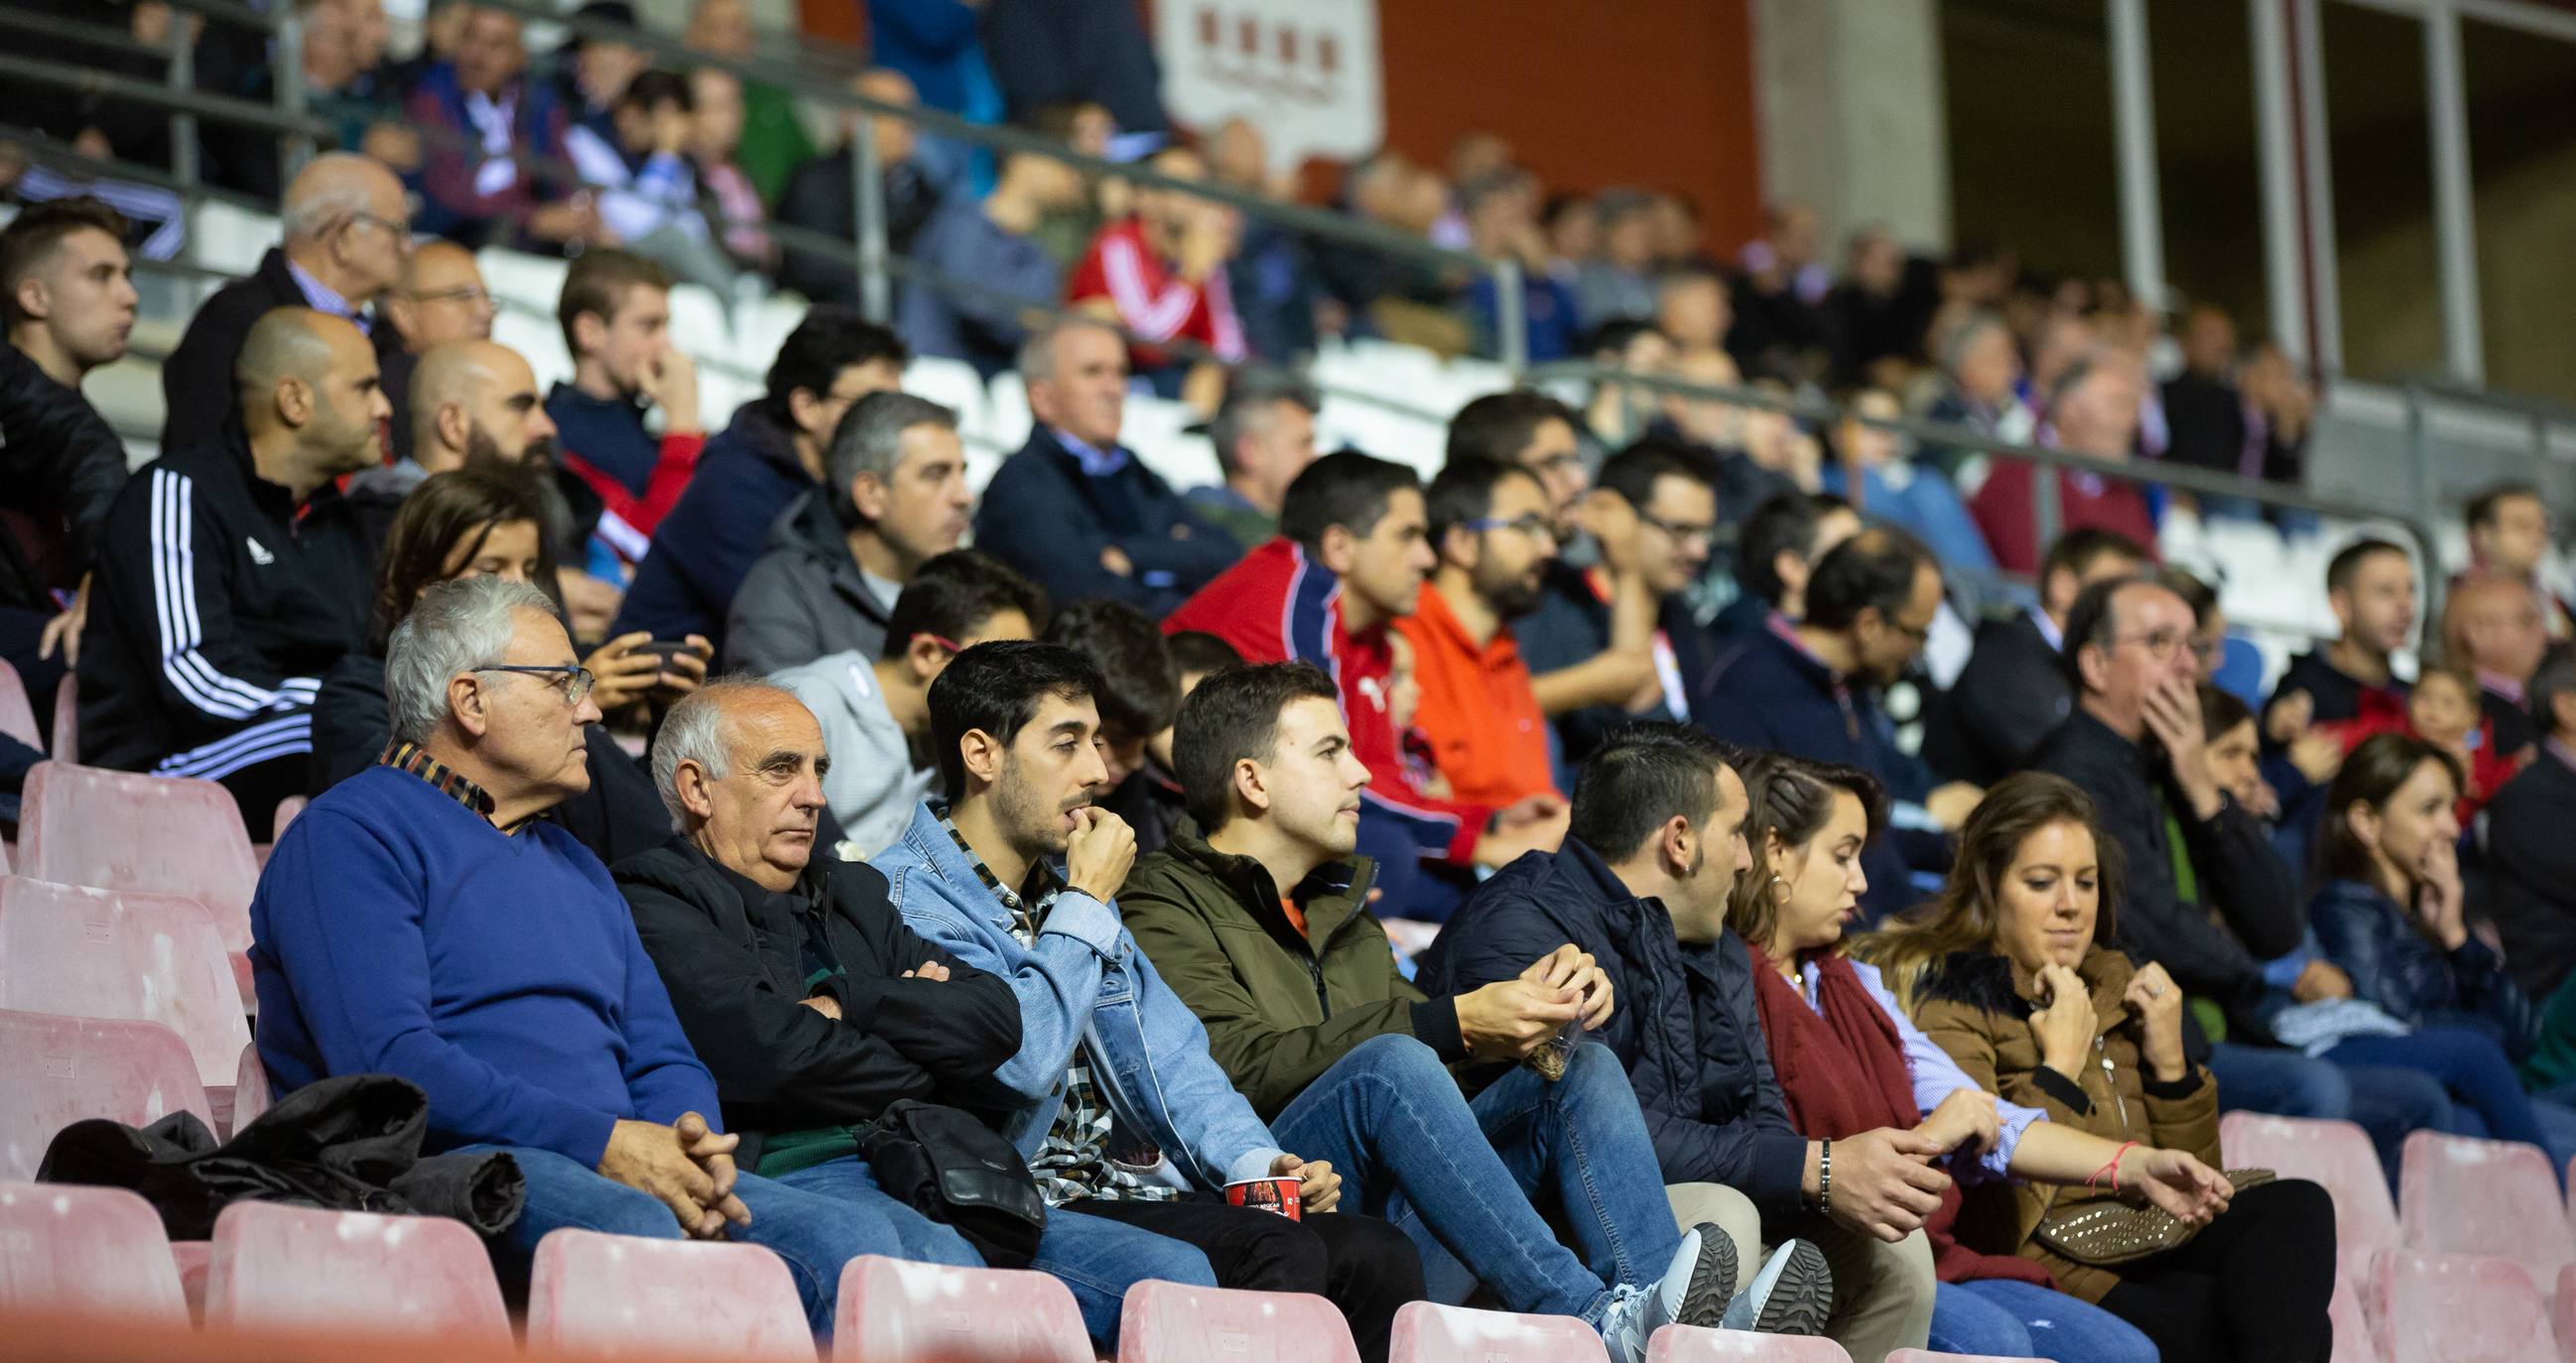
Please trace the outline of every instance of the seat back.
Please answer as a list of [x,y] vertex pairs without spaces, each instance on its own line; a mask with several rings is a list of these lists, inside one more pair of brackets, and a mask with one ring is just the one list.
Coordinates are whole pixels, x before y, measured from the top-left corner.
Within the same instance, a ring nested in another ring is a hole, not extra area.
[[1183,1359],[1211,1363],[1358,1363],[1359,1354],[1340,1311],[1322,1296],[1198,1287],[1150,1279],[1129,1289],[1123,1302],[1117,1363],[1170,1363]]
[[190,1315],[158,1212],[140,1196],[126,1190],[54,1184],[0,1183],[0,1312],[87,1313],[116,1317],[125,1322],[187,1326]]
[[723,1359],[813,1363],[816,1346],[787,1263],[769,1250],[753,1244],[647,1239],[562,1228],[543,1237],[534,1259],[527,1311],[527,1344],[532,1349],[565,1351],[600,1358],[671,1354]]
[[1077,1304],[1062,1281],[1034,1271],[965,1269],[870,1255],[851,1260],[841,1275],[833,1345],[834,1363],[1092,1363],[1094,1356]]
[[211,911],[227,952],[242,952],[251,944],[248,911],[259,871],[238,806],[226,788],[211,781],[102,770],[51,760],[29,771],[22,797],[20,874],[61,884],[183,895]]
[[236,1133],[251,1123],[274,1103],[271,1082],[254,1041],[244,1045],[238,1060],[231,1116],[231,1130]]
[[[2576,1358],[2576,1264],[2560,1271],[2551,1300],[2551,1317],[2553,1332],[2557,1340],[2561,1358]],[[2339,1356],[2337,1363],[2343,1363]]]
[[17,670],[5,661],[0,661],[0,733],[40,750],[45,748],[45,736],[37,722],[28,693]]
[[78,762],[78,692],[76,676],[66,675],[57,687],[54,710],[51,720],[50,743],[45,746],[49,756],[57,761]]
[[2363,1307],[2363,1285],[2368,1282],[2367,1274],[2352,1276],[2338,1275],[2330,1303],[2329,1316],[2333,1331],[2333,1349],[2329,1363],[2382,1363],[2376,1336]]
[[2398,1222],[2382,1164],[2366,1131],[2353,1123],[2292,1118],[2232,1111],[2220,1119],[2224,1163],[2233,1168],[2272,1168],[2282,1176],[2310,1179],[2326,1189],[2334,1204],[2340,1275],[2357,1284],[2367,1282],[2371,1264],[2379,1253],[2398,1244]]
[[1737,1359],[1771,1360],[1775,1363],[1850,1363],[1850,1355],[1830,1338],[1759,1334],[1669,1324],[1657,1331],[1648,1342],[1647,1363],[1702,1363],[1706,1360]]
[[2539,1290],[2517,1264],[2498,1257],[2417,1252],[2403,1248],[2383,1254],[2374,1267],[2373,1292],[2383,1333],[2382,1356],[2410,1363],[2503,1363],[2552,1357],[2551,1328]]
[[216,1221],[208,1270],[205,1321],[208,1327],[310,1328],[406,1337],[435,1337],[444,1344],[505,1349],[514,1344],[508,1318],[482,1242],[464,1223],[446,1218],[313,1210],[257,1201],[238,1201],[226,1207]]
[[189,1047],[201,1082],[210,1089],[233,1087],[249,1034],[228,956],[206,911],[191,900],[170,895],[91,889],[13,876],[0,879],[0,1007],[32,1012],[161,1023],[176,1032]]
[[1898,1349],[1886,1355],[1886,1363],[2013,1363],[2013,1361],[1996,1356],[1955,1354],[1924,1349]]
[[96,1020],[0,1010],[0,1117],[0,1178],[32,1180],[56,1132],[76,1121],[99,1117],[141,1127],[177,1111],[190,1111],[213,1127],[213,1117],[193,1059],[176,1033],[158,1023]]
[[2402,1154],[2400,1224],[2405,1247],[2427,1253],[2494,1255],[2523,1264],[2535,1286],[2554,1283],[2559,1270],[2576,1259],[2549,1156],[2530,1144],[2459,1137],[2420,1130],[2407,1137]]
[[1467,1309],[1418,1300],[1401,1307],[1393,1322],[1389,1363],[1608,1363],[1608,1355],[1599,1332],[1576,1318],[1550,1315],[1529,1315]]

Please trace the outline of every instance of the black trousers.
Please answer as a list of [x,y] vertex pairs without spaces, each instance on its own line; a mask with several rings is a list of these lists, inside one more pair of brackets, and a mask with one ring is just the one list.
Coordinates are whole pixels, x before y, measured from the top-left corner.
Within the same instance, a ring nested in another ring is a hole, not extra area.
[[1344,1314],[1365,1363],[1384,1363],[1389,1351],[1392,1321],[1400,1306],[1426,1296],[1419,1256],[1410,1238],[1381,1219],[1343,1212],[1311,1213],[1294,1222],[1273,1213],[1234,1207],[1216,1194],[1193,1193],[1171,1202],[1085,1199],[1068,1209],[1157,1233],[1196,1247],[1206,1255],[1219,1285],[1224,1288],[1311,1293],[1327,1298]]
[[2333,1206],[2324,1188],[2310,1181],[2285,1179],[2239,1192],[2228,1209],[2182,1248],[2119,1268],[2121,1280],[2099,1304],[2149,1335],[2165,1359],[2244,1363],[2325,1363],[2331,1353],[2332,1332],[2328,1316],[2337,1258]]

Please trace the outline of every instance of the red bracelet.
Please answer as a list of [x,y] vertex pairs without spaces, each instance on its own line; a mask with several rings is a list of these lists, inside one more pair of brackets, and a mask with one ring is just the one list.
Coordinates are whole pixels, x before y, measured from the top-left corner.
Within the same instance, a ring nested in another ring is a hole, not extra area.
[[2138,1145],[2137,1141],[2131,1140],[2122,1143],[2110,1160],[2094,1172],[2086,1181],[2087,1189],[2094,1187],[2103,1179],[2105,1173],[2109,1175],[2111,1192],[2119,1193],[2119,1161],[2127,1150]]

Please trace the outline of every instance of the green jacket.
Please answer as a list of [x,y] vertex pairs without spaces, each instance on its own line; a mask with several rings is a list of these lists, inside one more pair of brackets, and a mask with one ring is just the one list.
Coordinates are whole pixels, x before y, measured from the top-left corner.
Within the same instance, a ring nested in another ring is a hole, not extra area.
[[1308,922],[1302,938],[1291,926],[1267,868],[1250,858],[1219,853],[1186,821],[1163,849],[1141,860],[1116,898],[1122,919],[1157,972],[1198,1016],[1207,1030],[1211,1052],[1261,1117],[1271,1119],[1352,1048],[1379,1035],[1412,1036],[1431,1046],[1445,1063],[1466,1058],[1453,1000],[1428,998],[1400,973],[1384,929],[1364,905],[1374,866],[1367,857],[1320,869],[1298,887],[1295,897]]

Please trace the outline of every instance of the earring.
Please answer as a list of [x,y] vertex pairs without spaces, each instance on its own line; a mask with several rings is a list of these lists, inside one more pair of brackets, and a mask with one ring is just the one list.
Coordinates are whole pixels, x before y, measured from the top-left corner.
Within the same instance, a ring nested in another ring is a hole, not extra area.
[[1785,900],[1788,890],[1785,880],[1775,872],[1770,878],[1774,889],[1775,902]]

